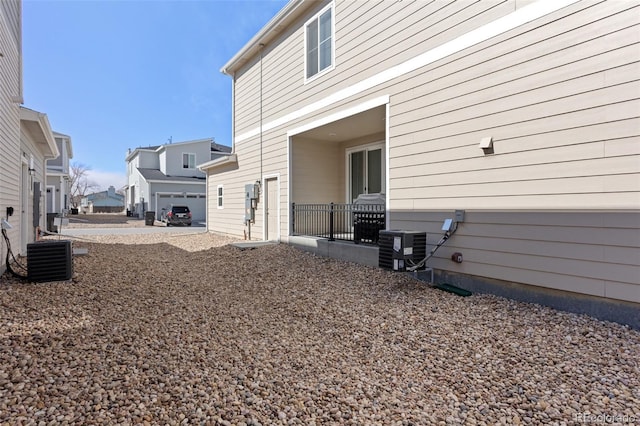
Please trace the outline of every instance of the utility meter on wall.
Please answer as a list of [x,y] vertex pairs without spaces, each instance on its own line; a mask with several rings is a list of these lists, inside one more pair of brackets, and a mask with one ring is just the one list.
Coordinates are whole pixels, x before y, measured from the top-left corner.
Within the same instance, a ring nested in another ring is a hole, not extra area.
[[245,215],[244,220],[252,223],[255,222],[255,208],[256,210],[260,191],[259,185],[254,183],[250,184],[245,184]]

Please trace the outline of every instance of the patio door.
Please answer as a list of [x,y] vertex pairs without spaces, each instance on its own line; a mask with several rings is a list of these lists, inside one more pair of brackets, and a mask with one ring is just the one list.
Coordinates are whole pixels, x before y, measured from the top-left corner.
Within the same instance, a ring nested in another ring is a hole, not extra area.
[[352,203],[360,194],[381,193],[385,192],[384,184],[385,180],[384,169],[385,171],[384,144],[375,144],[363,147],[357,147],[347,151],[347,164],[349,180],[348,185],[348,196],[347,202]]

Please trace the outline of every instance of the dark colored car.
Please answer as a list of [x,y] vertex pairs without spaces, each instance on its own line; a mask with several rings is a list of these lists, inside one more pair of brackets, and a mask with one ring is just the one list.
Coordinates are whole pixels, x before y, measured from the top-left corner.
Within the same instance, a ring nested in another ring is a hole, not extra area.
[[182,225],[191,226],[192,222],[192,215],[190,211],[189,207],[176,205],[177,206],[172,206],[167,210],[163,209],[161,221],[166,223],[167,226],[176,225]]

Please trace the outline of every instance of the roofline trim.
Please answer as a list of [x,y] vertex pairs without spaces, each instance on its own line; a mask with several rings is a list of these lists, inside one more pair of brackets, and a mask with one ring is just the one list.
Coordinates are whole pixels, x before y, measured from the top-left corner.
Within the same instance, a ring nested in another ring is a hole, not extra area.
[[237,163],[237,154],[233,153],[232,154],[224,156],[197,166],[198,170],[204,171],[219,167],[225,165],[230,164]]
[[24,107],[20,107],[20,120],[36,122],[40,128],[45,139],[51,155],[44,154],[47,159],[54,159],[60,156],[60,154],[51,129],[48,118],[46,114]]
[[290,0],[274,17],[231,58],[220,70],[221,73],[232,76],[235,68],[240,60],[246,57],[256,54],[262,45],[266,44],[265,42],[269,35],[278,29],[282,25],[286,25],[291,18],[292,20],[292,14],[300,8],[305,3],[313,3],[305,0]]
[[210,138],[205,138],[193,140],[184,141],[160,145],[155,148],[149,147],[138,147],[133,150],[126,156],[125,161],[129,161],[136,153],[141,152],[149,152],[158,153],[167,147],[186,144],[207,142],[221,146],[225,146],[224,145],[217,143],[213,137],[208,137]]
[[168,180],[144,179],[146,182],[151,183],[161,183],[180,184],[187,184],[191,185],[200,184],[205,184],[207,179],[203,178],[199,180],[201,181],[180,181]]

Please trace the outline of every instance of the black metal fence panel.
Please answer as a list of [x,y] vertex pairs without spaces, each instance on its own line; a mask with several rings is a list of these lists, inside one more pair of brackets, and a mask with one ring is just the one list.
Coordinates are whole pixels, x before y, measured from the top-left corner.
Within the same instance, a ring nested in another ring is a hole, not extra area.
[[377,245],[379,231],[385,229],[385,204],[373,204],[363,205],[334,203],[324,204],[310,204],[292,203],[292,234],[299,236],[310,236],[326,238],[332,241],[338,240]]

